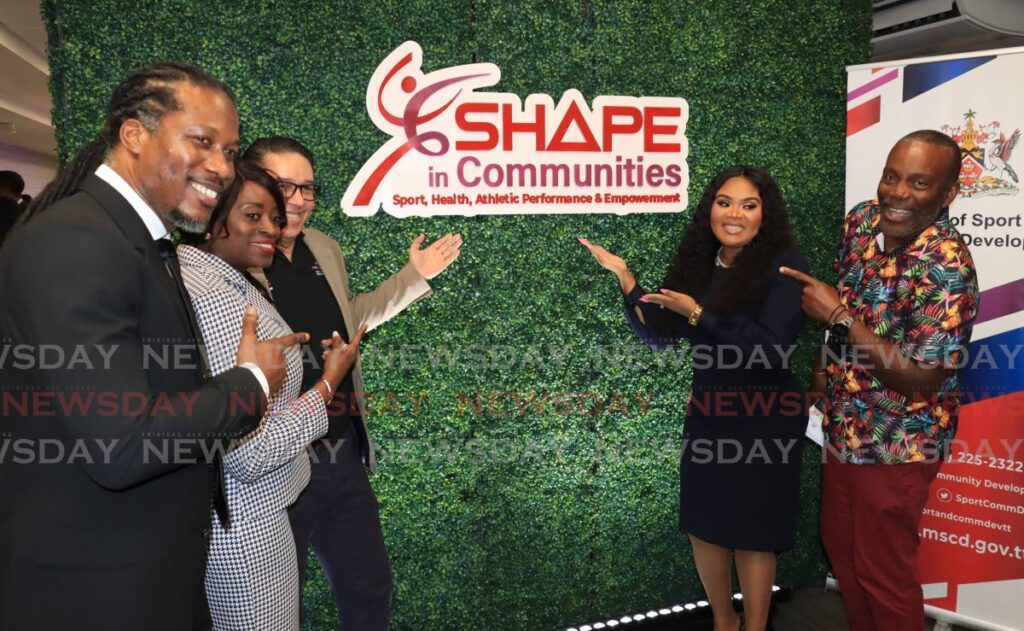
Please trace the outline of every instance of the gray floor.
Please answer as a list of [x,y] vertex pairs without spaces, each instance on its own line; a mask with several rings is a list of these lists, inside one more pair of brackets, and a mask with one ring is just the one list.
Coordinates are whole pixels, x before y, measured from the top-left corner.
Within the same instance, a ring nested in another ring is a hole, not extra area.
[[[822,588],[802,588],[795,591],[791,600],[784,603],[779,603],[772,621],[775,631],[846,631],[847,627],[840,595],[833,591],[826,591]],[[929,631],[933,628],[935,622],[928,620],[925,628]],[[953,626],[953,630],[963,630],[963,627]]]
[[774,629],[781,631],[845,631],[847,627],[840,597],[838,593],[820,588],[802,588],[795,591],[790,601],[778,604],[772,621]]
[[[840,595],[833,591],[827,591],[823,588],[810,587],[796,589],[788,598],[775,604],[769,631],[848,631]],[[637,631],[712,631],[713,625],[708,614],[684,619],[674,618],[634,624],[632,628]],[[925,631],[933,631],[934,621],[928,620],[925,626]],[[953,626],[954,631],[968,631],[962,627]]]

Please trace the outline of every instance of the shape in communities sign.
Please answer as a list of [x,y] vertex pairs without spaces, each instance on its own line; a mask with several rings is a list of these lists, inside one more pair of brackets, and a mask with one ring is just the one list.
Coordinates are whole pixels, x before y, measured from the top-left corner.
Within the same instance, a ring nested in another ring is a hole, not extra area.
[[683,98],[661,97],[596,96],[591,108],[578,90],[567,90],[556,104],[549,94],[531,94],[523,101],[512,93],[474,91],[499,83],[500,68],[488,62],[451,67],[423,74],[421,46],[410,40],[388,55],[372,75],[367,90],[367,108],[373,123],[390,137],[359,170],[341,201],[342,212],[350,216],[372,216],[380,206],[395,217],[440,215],[677,212],[686,208],[688,180],[687,103]]

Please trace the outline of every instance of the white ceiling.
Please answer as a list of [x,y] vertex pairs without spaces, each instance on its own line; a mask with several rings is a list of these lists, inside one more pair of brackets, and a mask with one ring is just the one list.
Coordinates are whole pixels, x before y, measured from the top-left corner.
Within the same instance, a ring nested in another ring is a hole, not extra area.
[[[18,153],[30,152],[38,158],[37,162],[56,163],[56,144],[50,118],[51,102],[48,89],[47,36],[40,14],[39,0],[0,0],[0,68],[4,69],[0,83],[0,145],[13,145]],[[958,24],[964,20],[959,17],[939,24],[931,24],[880,39],[895,40],[897,50],[887,51],[882,44],[893,46],[893,42],[881,42],[879,38],[873,39],[875,60],[1020,45],[1024,40],[1019,35],[1015,38],[993,31],[991,25],[981,31]],[[953,0],[874,0],[876,25],[885,11],[922,11],[931,3],[946,9],[953,5]],[[999,5],[990,7],[989,12],[995,11],[995,16],[1012,14],[1024,16],[1017,4],[1023,0],[998,0]],[[995,5],[997,0],[956,0],[966,6],[989,2]],[[945,33],[953,22],[965,32]]]
[[0,66],[3,70],[3,77],[0,81],[0,143],[17,147],[56,162],[56,144],[50,118],[51,102],[48,89],[48,73],[46,59],[46,32],[41,18],[38,0],[0,0]]

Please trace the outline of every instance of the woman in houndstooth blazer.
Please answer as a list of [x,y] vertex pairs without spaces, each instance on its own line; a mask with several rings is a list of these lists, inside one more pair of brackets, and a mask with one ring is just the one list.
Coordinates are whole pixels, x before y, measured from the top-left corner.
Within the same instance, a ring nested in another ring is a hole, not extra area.
[[[271,395],[266,413],[257,429],[239,440],[224,456],[225,492],[231,517],[227,530],[213,517],[211,546],[205,582],[214,628],[219,631],[298,630],[300,597],[295,550],[286,510],[309,481],[310,467],[304,448],[328,430],[326,403],[356,359],[360,334],[346,346],[337,334],[326,345],[323,379],[299,397],[302,368],[298,347],[288,348],[286,377],[280,392]],[[203,238],[188,236],[178,250],[183,279],[189,292],[208,355],[210,370],[214,375],[234,367],[243,314],[250,305],[258,311],[258,338],[270,339],[292,332],[245,268],[269,265],[283,221],[284,204],[276,181],[260,168],[243,162],[237,166],[235,181],[221,194]]]

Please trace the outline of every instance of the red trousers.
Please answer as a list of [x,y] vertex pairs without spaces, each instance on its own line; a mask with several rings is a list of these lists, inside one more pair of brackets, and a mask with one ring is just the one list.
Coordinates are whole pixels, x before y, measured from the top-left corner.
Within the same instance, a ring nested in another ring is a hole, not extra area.
[[840,462],[829,454],[822,470],[821,530],[824,546],[840,588],[845,610],[851,631],[921,631],[924,626],[923,598],[918,567],[919,526],[931,483],[940,466],[940,462],[891,465],[856,465]]

